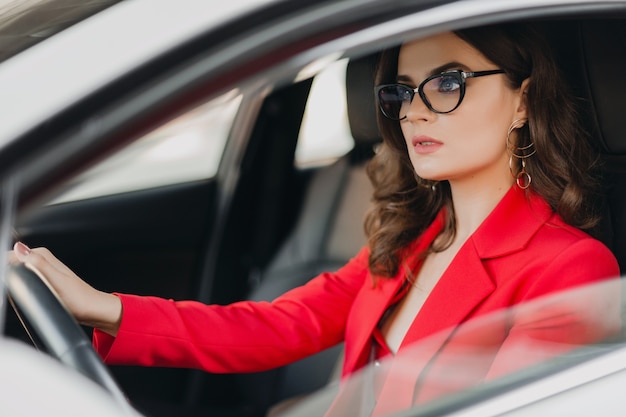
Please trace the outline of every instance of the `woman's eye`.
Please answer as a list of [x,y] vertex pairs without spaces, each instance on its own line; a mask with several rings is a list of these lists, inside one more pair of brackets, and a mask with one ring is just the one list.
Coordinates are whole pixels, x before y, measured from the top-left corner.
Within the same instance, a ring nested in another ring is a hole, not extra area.
[[401,94],[403,100],[407,100],[409,101],[412,99],[413,91],[407,88],[408,89],[404,89]]
[[445,76],[444,76],[440,78],[440,79],[438,87],[438,91],[444,93],[454,92],[460,88],[460,85],[458,81],[455,77]]

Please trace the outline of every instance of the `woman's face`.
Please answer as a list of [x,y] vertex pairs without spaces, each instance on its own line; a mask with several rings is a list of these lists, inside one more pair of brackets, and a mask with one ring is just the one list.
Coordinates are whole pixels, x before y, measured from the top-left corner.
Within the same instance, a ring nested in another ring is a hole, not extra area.
[[[506,148],[507,131],[514,120],[526,117],[523,89],[525,84],[518,90],[511,90],[503,73],[467,79],[465,95],[460,106],[450,113],[440,114],[430,111],[417,93],[407,111],[407,117],[400,123],[413,167],[420,177],[431,180],[449,180],[451,185],[463,182],[478,186],[482,184],[495,184],[499,187],[513,184],[513,179],[509,171],[509,155]],[[400,49],[398,65],[398,82],[415,88],[427,77],[447,70],[484,71],[498,68],[473,47],[452,33],[445,33],[405,44]]]

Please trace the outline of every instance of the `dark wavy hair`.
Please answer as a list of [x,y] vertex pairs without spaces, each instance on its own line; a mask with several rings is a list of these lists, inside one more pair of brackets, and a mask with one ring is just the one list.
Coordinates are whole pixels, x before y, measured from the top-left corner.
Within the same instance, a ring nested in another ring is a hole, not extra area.
[[[546,40],[533,25],[520,23],[471,28],[453,32],[460,38],[474,47],[504,72],[511,87],[519,88],[525,79],[530,78],[527,93],[528,123],[518,130],[516,146],[521,147],[534,143],[536,153],[527,160],[526,171],[533,177],[529,191],[537,193],[568,223],[581,229],[589,229],[596,225],[599,218],[593,205],[598,182],[591,173],[597,171],[597,154],[591,146],[586,131],[580,123],[578,104],[559,70]],[[447,181],[435,184],[417,176],[409,159],[407,148],[398,122],[387,119],[378,112],[378,120],[383,142],[368,166],[368,174],[374,186],[373,206],[366,216],[365,225],[370,251],[369,267],[374,276],[391,277],[396,275],[403,260],[402,251],[428,227],[442,208],[447,207],[445,225],[441,237],[428,251],[442,251],[451,244],[456,232],[455,219],[450,189]],[[376,76],[376,84],[396,82],[399,47],[386,50],[381,54]]]

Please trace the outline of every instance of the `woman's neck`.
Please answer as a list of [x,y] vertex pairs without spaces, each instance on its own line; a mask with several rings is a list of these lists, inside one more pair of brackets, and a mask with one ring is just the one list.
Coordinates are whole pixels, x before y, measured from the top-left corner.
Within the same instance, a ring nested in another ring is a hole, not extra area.
[[464,241],[477,229],[484,220],[492,211],[512,186],[513,180],[508,178],[498,183],[492,182],[485,186],[484,184],[480,186],[474,183],[468,182],[463,183],[455,182],[450,182],[451,193],[456,220],[456,240]]

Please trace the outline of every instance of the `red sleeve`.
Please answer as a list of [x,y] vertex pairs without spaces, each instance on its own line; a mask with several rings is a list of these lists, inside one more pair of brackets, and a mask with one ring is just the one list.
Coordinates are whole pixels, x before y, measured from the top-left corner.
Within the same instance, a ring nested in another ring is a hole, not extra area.
[[364,248],[357,256],[335,273],[324,273],[303,286],[292,290],[271,302],[254,302],[244,301],[225,306],[203,304],[195,301],[176,301],[159,298],[119,294],[123,307],[123,315],[118,335],[114,338],[98,330],[94,330],[94,347],[107,363],[132,365],[197,368],[216,373],[253,372],[269,369],[289,363],[339,343],[343,340],[346,320],[354,298],[368,276],[368,251]]
[[[620,308],[621,302],[620,291],[615,284],[619,282],[619,267],[613,254],[597,240],[585,239],[569,247],[553,260],[545,269],[542,275],[536,278],[520,302],[538,298],[530,306],[514,308],[512,318],[512,326],[491,367],[488,378],[493,378],[533,364],[584,345],[600,341],[616,334],[621,326]],[[606,280],[605,284],[582,288],[582,285]],[[565,289],[572,290],[545,298],[541,297]]]

